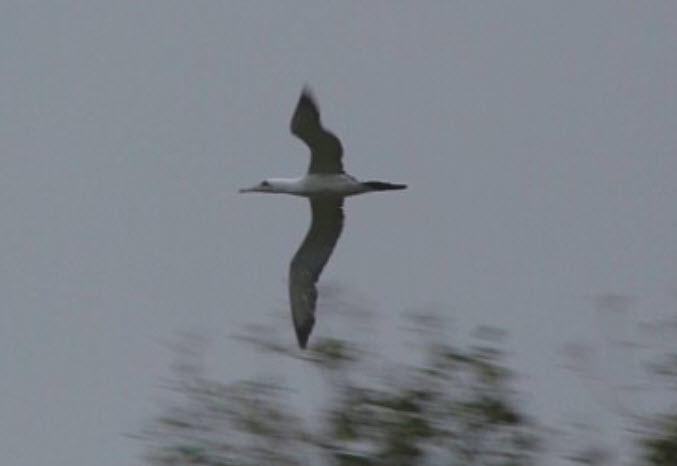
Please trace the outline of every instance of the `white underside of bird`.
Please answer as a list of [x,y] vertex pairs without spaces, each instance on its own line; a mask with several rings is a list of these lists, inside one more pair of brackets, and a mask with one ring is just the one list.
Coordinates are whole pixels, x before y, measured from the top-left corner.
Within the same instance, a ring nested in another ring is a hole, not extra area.
[[266,180],[270,189],[269,191],[262,190],[260,185],[249,188],[240,189],[240,192],[269,192],[282,193],[306,197],[325,196],[337,196],[346,197],[375,190],[367,184],[360,182],[350,175],[344,174],[307,174],[297,178],[270,178]]
[[296,178],[269,178],[249,188],[240,189],[241,193],[254,192],[286,194],[307,197],[310,201],[312,216],[311,224],[304,240],[291,261],[289,275],[289,294],[293,321],[299,345],[304,349],[315,322],[315,312],[317,297],[316,283],[322,270],[330,257],[341,233],[343,225],[343,198],[368,192],[405,189],[406,185],[375,181],[359,181],[344,172],[342,162],[342,147],[338,138],[322,127],[318,109],[309,90],[304,88],[291,121],[291,132],[305,142],[311,150],[311,161],[306,175]]

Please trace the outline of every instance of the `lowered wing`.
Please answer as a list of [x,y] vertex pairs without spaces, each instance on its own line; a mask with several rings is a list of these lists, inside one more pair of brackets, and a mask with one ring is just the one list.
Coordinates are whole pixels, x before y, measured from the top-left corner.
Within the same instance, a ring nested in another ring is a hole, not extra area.
[[337,242],[342,230],[344,217],[342,206],[343,202],[342,198],[310,199],[312,218],[310,227],[303,242],[291,261],[289,279],[289,292],[293,322],[300,347],[304,349],[315,321],[314,317],[317,297],[317,290],[315,285]]

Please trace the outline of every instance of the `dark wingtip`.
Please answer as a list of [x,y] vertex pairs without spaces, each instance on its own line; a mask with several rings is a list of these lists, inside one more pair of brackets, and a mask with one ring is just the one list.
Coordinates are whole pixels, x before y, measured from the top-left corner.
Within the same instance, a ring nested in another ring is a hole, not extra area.
[[295,327],[298,343],[301,349],[306,349],[307,342],[315,322],[315,318],[311,318],[300,324],[296,324]]
[[300,99],[302,100],[306,99],[311,101],[312,102],[316,101],[315,100],[314,94],[311,88],[308,83],[304,83],[304,84],[302,88]]
[[373,190],[379,191],[388,190],[397,190],[406,189],[408,185],[402,184],[397,184],[385,182],[375,181],[368,181],[363,183],[363,184],[367,186]]

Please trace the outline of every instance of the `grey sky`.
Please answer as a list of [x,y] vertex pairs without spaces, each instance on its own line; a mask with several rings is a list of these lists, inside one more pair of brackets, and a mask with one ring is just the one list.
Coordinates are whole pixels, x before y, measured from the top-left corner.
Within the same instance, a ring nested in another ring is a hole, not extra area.
[[[121,434],[134,431],[153,413],[159,378],[166,374],[171,355],[166,346],[184,329],[210,330],[215,371],[251,372],[253,357],[225,338],[247,323],[269,321],[271,312],[287,313],[285,270],[308,225],[307,202],[280,196],[237,196],[236,190],[266,177],[299,175],[307,165],[306,147],[288,133],[288,121],[304,82],[314,88],[326,124],[344,141],[346,170],[357,176],[410,184],[405,194],[349,199],[344,233],[322,279],[363,296],[386,320],[414,307],[440,303],[462,330],[486,322],[511,331],[518,370],[528,374],[533,405],[555,421],[568,413],[596,416],[595,398],[556,365],[558,345],[568,341],[595,342],[606,335],[588,297],[602,293],[628,294],[637,298],[627,325],[675,314],[672,296],[677,284],[677,52],[677,7],[671,2],[441,2],[423,8],[418,2],[183,2],[166,1],[64,2],[3,1],[0,5],[0,305],[0,453],[13,466],[132,463],[139,447]],[[323,317],[321,297],[313,336],[345,337]],[[639,368],[611,367],[610,378]],[[290,322],[287,342],[296,345]]]

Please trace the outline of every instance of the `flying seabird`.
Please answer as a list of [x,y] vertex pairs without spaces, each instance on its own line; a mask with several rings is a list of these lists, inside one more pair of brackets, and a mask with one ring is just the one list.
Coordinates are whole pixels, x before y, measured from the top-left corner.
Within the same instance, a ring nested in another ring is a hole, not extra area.
[[309,198],[312,216],[310,227],[301,245],[291,261],[289,275],[289,295],[292,315],[299,346],[304,349],[315,321],[314,317],[317,297],[316,283],[323,268],[330,257],[341,233],[344,219],[343,208],[344,197],[375,191],[396,190],[405,189],[407,185],[376,181],[360,181],[345,173],[341,159],[343,150],[340,140],[321,125],[319,110],[308,87],[304,87],[291,120],[290,128],[292,133],[304,141],[311,151],[311,158],[307,173],[299,178],[288,179],[274,178],[267,179],[252,187],[241,189],[240,193],[249,192],[280,193],[301,196]]

